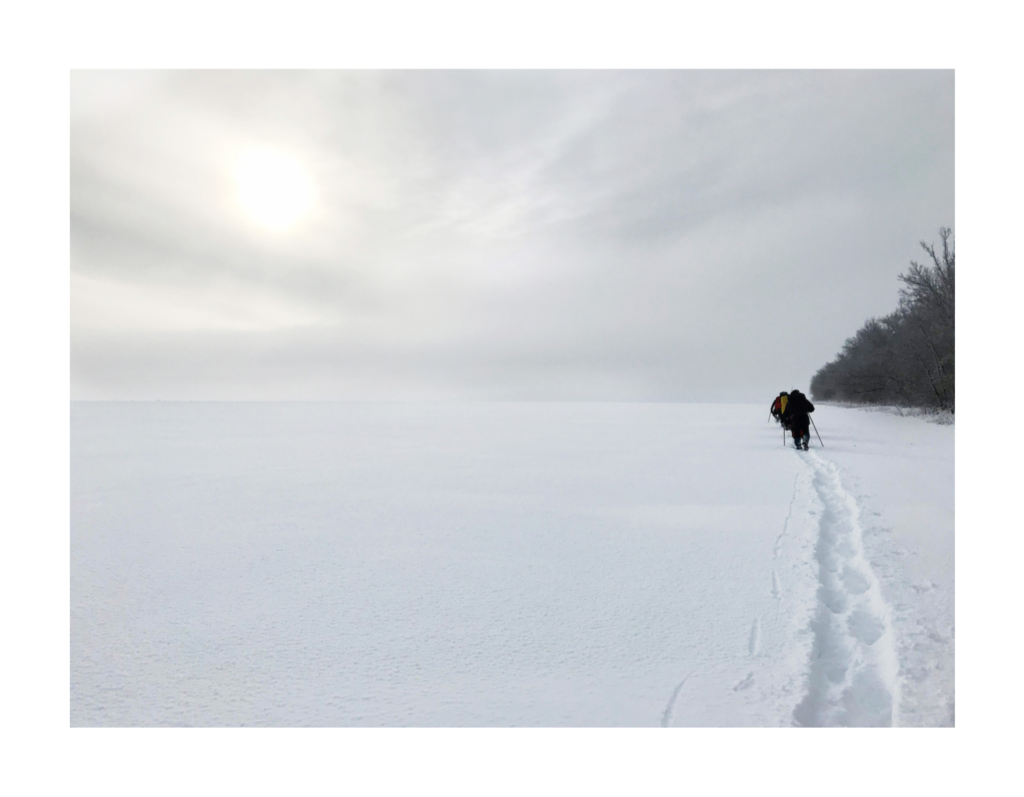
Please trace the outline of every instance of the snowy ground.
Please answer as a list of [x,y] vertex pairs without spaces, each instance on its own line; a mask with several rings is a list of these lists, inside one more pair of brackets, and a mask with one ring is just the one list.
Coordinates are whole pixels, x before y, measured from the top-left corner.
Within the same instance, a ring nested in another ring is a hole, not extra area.
[[781,430],[768,420],[765,405],[539,404],[321,404],[73,403],[71,409],[71,725],[608,726],[949,725],[953,723],[953,428],[911,418],[822,405],[813,416],[827,447],[801,453],[782,446]]

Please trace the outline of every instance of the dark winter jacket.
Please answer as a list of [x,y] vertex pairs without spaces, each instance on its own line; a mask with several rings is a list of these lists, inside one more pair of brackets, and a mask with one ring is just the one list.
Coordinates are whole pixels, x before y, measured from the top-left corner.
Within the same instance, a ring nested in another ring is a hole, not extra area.
[[789,396],[789,400],[782,415],[783,420],[800,427],[806,426],[809,422],[809,413],[814,412],[814,405],[807,399],[805,395],[798,391],[792,391]]

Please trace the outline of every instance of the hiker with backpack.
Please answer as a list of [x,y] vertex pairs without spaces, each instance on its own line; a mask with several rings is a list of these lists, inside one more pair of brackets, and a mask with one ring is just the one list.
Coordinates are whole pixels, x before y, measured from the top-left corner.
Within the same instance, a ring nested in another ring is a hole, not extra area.
[[771,406],[770,412],[772,417],[778,422],[781,422],[781,417],[785,411],[788,399],[788,392],[783,391],[776,398]]
[[809,413],[814,412],[814,406],[803,393],[795,389],[789,393],[785,409],[782,413],[781,420],[784,425],[788,424],[794,440],[794,446],[798,449],[808,450],[810,423]]

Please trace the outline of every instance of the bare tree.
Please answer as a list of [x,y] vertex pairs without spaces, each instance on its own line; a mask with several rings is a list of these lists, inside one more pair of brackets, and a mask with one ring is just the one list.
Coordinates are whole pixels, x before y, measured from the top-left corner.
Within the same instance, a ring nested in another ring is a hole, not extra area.
[[818,371],[810,384],[814,398],[876,404],[885,403],[955,410],[955,255],[950,228],[941,228],[939,232],[942,242],[941,255],[933,245],[920,242],[933,264],[925,265],[912,261],[908,272],[899,276],[905,287],[900,290],[898,310],[883,318],[869,320],[854,336],[847,340],[837,358]]

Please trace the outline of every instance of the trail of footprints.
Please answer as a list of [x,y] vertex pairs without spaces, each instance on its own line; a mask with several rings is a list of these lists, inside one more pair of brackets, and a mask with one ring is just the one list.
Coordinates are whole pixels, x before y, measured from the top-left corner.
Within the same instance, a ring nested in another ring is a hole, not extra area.
[[818,605],[812,624],[813,640],[807,693],[794,712],[794,724],[804,726],[884,726],[896,724],[898,700],[898,665],[890,619],[890,610],[882,597],[878,582],[864,554],[858,507],[852,496],[843,488],[835,465],[812,453],[805,458],[814,471],[813,486],[819,502],[819,534],[815,550],[818,573]]
[[[813,553],[818,572],[817,608],[811,624],[814,639],[809,664],[807,692],[793,714],[794,726],[888,726],[897,724],[899,670],[890,617],[890,607],[885,603],[876,577],[864,553],[859,511],[855,499],[843,488],[836,466],[811,452],[803,456],[813,471],[813,486],[817,505],[811,508],[819,517],[818,539]],[[755,658],[761,654],[762,630],[759,617],[752,621],[748,642],[748,655]],[[662,716],[662,727],[671,725],[676,701],[692,671],[676,688]],[[777,559],[793,513],[797,493],[794,487],[794,500],[772,552]],[[773,567],[771,597],[777,601],[776,626],[783,598],[777,573]],[[755,675],[752,670],[732,688],[739,693],[753,687]]]

